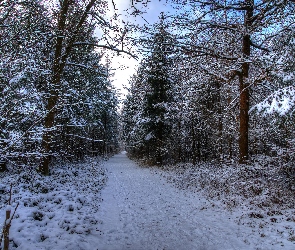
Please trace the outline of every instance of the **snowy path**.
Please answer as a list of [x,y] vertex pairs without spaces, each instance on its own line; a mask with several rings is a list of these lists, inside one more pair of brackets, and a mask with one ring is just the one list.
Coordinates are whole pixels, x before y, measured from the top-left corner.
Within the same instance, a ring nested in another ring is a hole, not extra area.
[[211,250],[250,249],[248,245],[243,242],[241,229],[233,220],[232,216],[226,212],[221,212],[212,208],[208,209],[202,209],[206,203],[205,199],[200,199],[192,194],[187,194],[183,191],[177,189],[164,181],[158,175],[153,173],[148,169],[138,167],[134,162],[130,160],[123,153],[115,156],[108,161],[105,166],[108,171],[109,180],[106,187],[102,192],[103,201],[101,204],[100,215],[102,222],[98,249],[103,250],[121,250],[130,249],[135,250],[146,249],[157,250],[155,249],[188,250]]

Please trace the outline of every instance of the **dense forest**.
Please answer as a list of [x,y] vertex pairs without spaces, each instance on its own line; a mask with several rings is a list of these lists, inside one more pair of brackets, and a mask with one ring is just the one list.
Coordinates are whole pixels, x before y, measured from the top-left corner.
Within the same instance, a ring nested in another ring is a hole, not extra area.
[[144,158],[149,164],[172,164],[180,162],[189,162],[194,163],[212,161],[219,163],[229,163],[234,162],[243,164],[255,161],[262,155],[270,157],[289,172],[293,172],[294,152],[294,62],[295,48],[294,1],[256,1],[252,0],[238,1],[223,0],[219,1],[194,1],[173,1],[174,14],[162,14],[158,23],[145,30],[146,34],[139,39],[142,51],[146,51],[137,72],[130,81],[130,89],[122,113],[123,138],[126,144],[128,152],[135,157]]
[[[238,236],[247,249],[277,249],[286,245],[293,249],[295,240],[294,218],[295,163],[295,0],[126,0],[128,7],[119,0],[0,0],[0,217],[5,215],[0,241],[0,248],[23,249],[92,249],[113,244],[115,250],[123,242],[128,249],[154,246],[159,249],[193,249],[190,244],[195,241],[194,247],[210,249],[230,249]],[[129,79],[128,94],[122,99],[113,81],[118,57],[126,59],[126,69],[130,58],[138,59],[138,69]],[[156,22],[150,22],[144,17],[155,15],[155,5],[165,2]],[[106,158],[119,150],[123,151],[105,163]],[[224,214],[225,209],[231,212],[240,210],[240,214]],[[224,238],[228,242],[220,247]],[[233,230],[228,223],[236,224]]]
[[[105,18],[107,2],[101,1],[65,1],[48,3],[36,0],[24,1],[1,1],[1,103],[1,170],[5,169],[7,162],[18,165],[27,164],[38,165],[41,172],[48,175],[50,159],[59,158],[70,160],[82,158],[88,154],[102,154],[118,146],[118,135],[120,134],[130,155],[146,159],[153,164],[163,164],[181,162],[213,161],[222,162],[233,161],[241,163],[252,161],[259,155],[270,156],[291,167],[294,155],[294,117],[293,113],[294,95],[294,1],[282,1],[171,1],[172,14],[162,13],[157,24],[141,26],[124,22],[120,25],[116,15],[109,20]],[[136,74],[130,80],[129,93],[124,103],[120,125],[121,133],[118,132],[119,118],[117,110],[118,98],[110,80],[110,64],[113,56],[105,56],[111,52],[130,54],[130,45],[137,46],[141,62]],[[136,5],[130,2],[136,16],[141,14]],[[117,8],[114,2],[112,8]]]
[[112,31],[114,35],[119,35],[121,31],[116,31],[116,26],[104,19],[107,3],[103,1],[46,1],[32,0],[18,1],[5,0],[0,2],[0,34],[1,38],[0,49],[1,123],[0,149],[1,161],[1,171],[5,170],[7,165],[37,167],[45,175],[49,174],[49,163],[56,159],[70,161],[81,159],[86,155],[104,154],[117,146],[117,128],[118,116],[117,109],[118,99],[110,78],[110,56],[106,56],[106,51],[118,51],[115,46],[118,39],[108,38],[108,32]]
[[[191,162],[206,161],[247,163],[256,159],[260,155],[269,156],[291,169],[294,155],[294,117],[293,113],[294,97],[294,1],[256,1],[252,0],[238,1],[170,1],[169,13],[161,13],[158,23],[140,26],[126,21],[120,22],[117,14],[110,17],[106,15],[108,7],[116,10],[116,3],[109,4],[104,1],[75,1],[45,2],[36,0],[22,1],[5,0],[0,2],[1,61],[0,68],[1,94],[1,171],[5,170],[7,164],[38,166],[41,172],[48,174],[50,161],[56,159],[70,160],[81,159],[86,155],[103,154],[118,147],[119,134],[130,155],[145,159],[152,164],[171,164],[179,162]],[[110,79],[112,59],[117,53],[140,58],[140,64],[136,73],[130,80],[129,92],[123,106],[120,120],[118,112],[118,97]],[[130,1],[130,16],[141,15],[139,8],[148,5],[148,1],[139,3]]]

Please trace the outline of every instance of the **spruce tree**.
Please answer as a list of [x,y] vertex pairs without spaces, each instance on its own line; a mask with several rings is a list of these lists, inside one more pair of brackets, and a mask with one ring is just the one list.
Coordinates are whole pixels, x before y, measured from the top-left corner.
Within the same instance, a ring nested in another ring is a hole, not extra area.
[[167,107],[172,99],[170,90],[172,85],[172,81],[169,76],[169,70],[171,73],[171,57],[172,49],[171,51],[172,38],[165,28],[164,19],[163,14],[161,20],[153,39],[151,55],[147,59],[146,66],[147,64],[147,79],[146,83],[150,89],[146,94],[146,100],[143,114],[146,119],[145,130],[146,131],[145,142],[144,142],[148,158],[152,164],[157,164],[162,165],[168,145],[168,140],[171,129],[171,125],[166,117],[167,113]]

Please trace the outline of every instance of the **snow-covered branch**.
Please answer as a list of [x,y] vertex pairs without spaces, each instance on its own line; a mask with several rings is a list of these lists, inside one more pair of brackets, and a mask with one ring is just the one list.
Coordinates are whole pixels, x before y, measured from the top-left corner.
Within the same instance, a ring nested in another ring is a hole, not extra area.
[[282,116],[292,113],[293,113],[294,108],[295,104],[295,88],[294,86],[290,86],[278,90],[269,96],[263,101],[257,104],[253,107],[251,108],[250,112],[257,110],[257,111],[266,115],[268,114],[272,114],[276,113]]
[[119,49],[118,48],[106,45],[96,44],[97,43],[81,42],[77,42],[72,45],[74,46],[93,46],[99,48],[101,48],[117,52],[119,53],[123,53],[127,54],[136,59],[138,59],[138,57],[132,53],[128,51]]

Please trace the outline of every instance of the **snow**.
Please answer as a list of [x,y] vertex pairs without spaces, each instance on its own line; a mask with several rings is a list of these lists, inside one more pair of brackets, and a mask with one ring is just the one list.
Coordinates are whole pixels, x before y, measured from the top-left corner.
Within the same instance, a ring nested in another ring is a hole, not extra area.
[[190,249],[249,249],[249,246],[238,236],[242,234],[241,227],[235,224],[229,213],[223,211],[221,212],[214,209],[203,209],[208,203],[205,199],[178,189],[169,184],[157,174],[152,172],[147,168],[142,168],[127,158],[124,154],[120,154],[111,159],[106,165],[109,175],[108,185],[102,192],[103,201],[100,212],[103,222],[101,226],[102,235],[99,237],[100,243],[100,249],[107,249],[111,250],[116,249],[177,249],[181,250]]
[[[8,184],[12,182],[13,188],[13,193],[12,198],[14,203],[11,210],[14,212],[16,206],[16,202],[20,202],[12,222],[10,232],[10,249],[65,249],[96,249],[97,245],[96,237],[99,232],[97,228],[100,222],[97,211],[99,210],[99,203],[101,202],[100,191],[107,179],[105,172],[100,166],[100,161],[93,160],[78,164],[69,164],[66,166],[61,165],[54,168],[51,176],[45,177],[41,176],[36,173],[22,170],[22,172],[4,176],[1,179],[1,184],[7,184],[4,186],[10,188]],[[8,194],[6,189],[6,195],[0,195],[0,221],[4,223],[6,206],[4,204]]]
[[182,190],[195,192],[199,196],[206,197],[209,202],[204,208],[210,210],[212,206],[216,209],[230,211],[231,217],[239,226],[245,226],[242,230],[241,238],[249,245],[249,249],[295,249],[294,240],[295,242],[295,219],[294,187],[294,180],[286,178],[282,173],[282,169],[275,161],[270,158],[261,156],[257,160],[254,165],[238,165],[229,163],[220,165],[209,163],[201,162],[196,165],[190,164],[178,164],[174,166],[164,166],[160,174],[170,183]]
[[153,138],[153,137],[152,133],[148,133],[145,138],[145,141],[148,141]]
[[263,101],[254,106],[250,111],[257,109],[258,112],[261,112],[265,114],[270,114],[277,113],[282,116],[286,115],[293,112],[294,107],[295,103],[295,89],[292,85],[287,87],[283,88],[276,91],[271,95],[268,97]]
[[[4,224],[6,207],[4,203],[8,196],[9,184],[13,183],[12,208],[13,213],[17,202],[20,204],[12,221],[10,233],[11,244],[10,249],[55,249],[116,250],[129,249],[133,250],[164,249],[228,250],[233,249],[295,249],[293,242],[281,239],[277,232],[281,230],[283,226],[288,226],[291,231],[295,230],[294,221],[284,224],[273,223],[262,235],[256,232],[253,225],[258,222],[262,223],[262,219],[256,218],[256,211],[252,211],[252,217],[243,217],[242,207],[229,211],[196,189],[177,187],[167,181],[167,175],[171,178],[178,179],[177,173],[155,168],[142,167],[127,158],[126,151],[116,155],[106,162],[94,158],[77,164],[56,165],[51,176],[45,177],[32,172],[24,171],[19,173],[1,175],[1,190],[5,189],[5,194],[0,194],[0,219]],[[273,218],[280,219],[278,215],[272,214]]]

